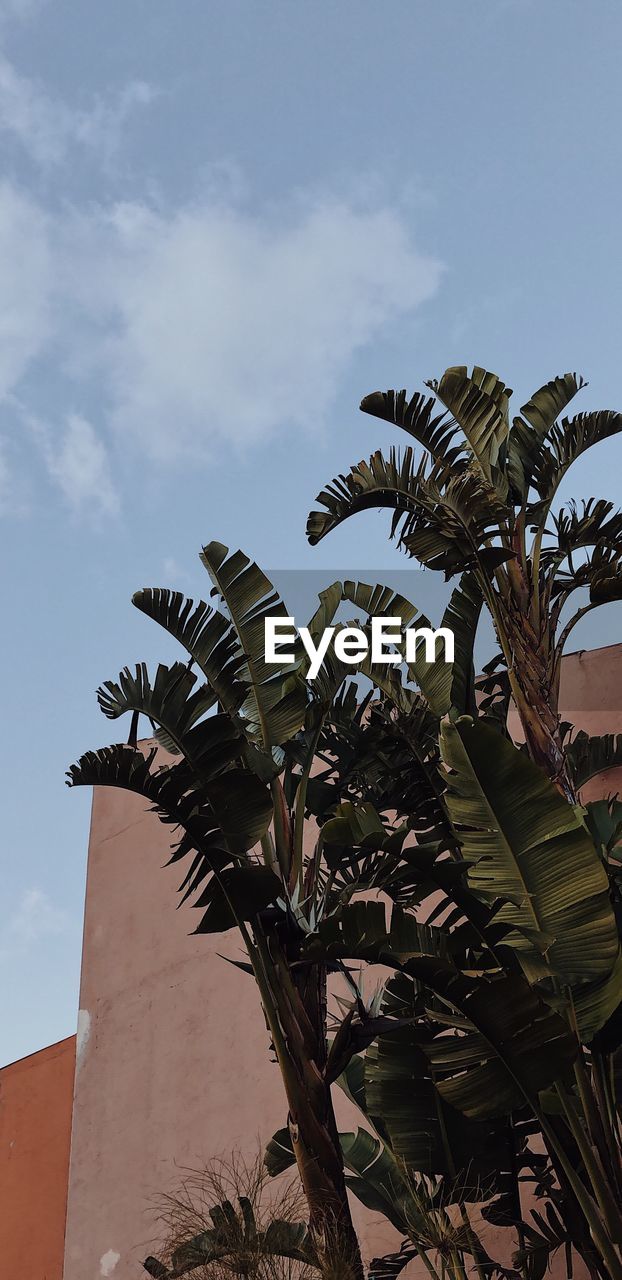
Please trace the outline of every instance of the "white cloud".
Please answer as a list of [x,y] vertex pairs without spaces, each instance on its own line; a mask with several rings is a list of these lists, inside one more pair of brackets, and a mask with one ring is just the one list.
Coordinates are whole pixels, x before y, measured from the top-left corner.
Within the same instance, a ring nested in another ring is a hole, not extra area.
[[[112,89],[103,94],[94,95],[87,105],[71,105],[47,90],[40,81],[22,74],[13,64],[5,52],[0,49],[0,131],[16,139],[39,167],[46,168],[66,159],[73,146],[89,149],[96,153],[99,169],[108,167],[122,141],[124,129],[129,116],[137,108],[150,105],[157,95],[151,86],[139,79],[131,81],[119,89]],[[29,20],[45,4],[47,0],[0,0],[0,37],[11,23]]]
[[109,163],[122,140],[124,124],[135,107],[148,105],[156,95],[144,81],[132,81],[117,93],[98,98],[87,108],[73,108],[49,94],[35,81],[20,74],[5,56],[0,55],[0,129],[16,138],[38,165],[49,166],[63,161],[73,145],[96,151],[99,165]]
[[[119,507],[110,461],[119,448],[159,463],[186,456],[200,461],[226,446],[242,450],[286,428],[292,437],[325,424],[355,355],[381,337],[395,321],[408,322],[423,302],[435,295],[443,271],[439,263],[418,250],[405,212],[328,198],[268,212],[242,212],[213,191],[200,202],[170,212],[131,202],[87,211],[65,210],[44,215],[31,198],[8,183],[0,184],[0,397],[20,406],[15,418],[35,430],[50,476],[72,508],[112,515]],[[38,361],[51,369],[77,408],[99,401],[97,424],[90,413],[72,413],[56,431],[30,408],[27,376]]]
[[6,181],[0,184],[0,399],[15,387],[31,362],[39,353],[52,332],[51,299],[53,268],[49,245],[47,220],[34,201]]
[[407,316],[436,292],[441,272],[440,264],[418,252],[403,216],[387,208],[368,210],[326,199],[285,220],[241,213],[220,204],[189,207],[167,216],[136,204],[120,206],[89,229],[99,240],[100,275],[90,282],[89,306],[106,311],[114,320],[101,356],[113,400],[111,424],[153,458],[163,460],[185,453],[205,456],[216,441],[243,447],[287,425],[288,431],[305,431],[325,418],[353,355],[380,335],[387,324]]
[[82,414],[69,414],[62,434],[58,438],[44,437],[44,454],[50,476],[58,485],[68,505],[75,510],[111,514],[118,510],[118,497],[111,478],[107,449],[90,422]]
[[[442,267],[416,247],[406,206],[391,208],[373,183],[366,204],[361,192],[348,198],[304,194],[264,211],[253,206],[242,173],[225,163],[207,167],[201,200],[166,209],[141,201],[72,208],[67,202],[44,211],[34,198],[7,181],[0,183],[0,398],[20,404],[16,419],[31,426],[38,416],[26,377],[39,361],[69,401],[88,412],[69,415],[60,432],[36,424],[49,474],[71,506],[111,514],[118,506],[107,446],[133,450],[157,463],[188,456],[200,461],[225,445],[242,450],[286,428],[291,435],[320,427],[327,420],[355,354],[379,339],[397,321],[406,322],[438,289]],[[0,49],[0,130],[14,137],[43,168],[91,153],[100,168],[112,159],[132,110],[153,101],[153,90],[140,80],[77,109],[18,71]],[[0,0],[0,21],[28,17],[38,0]],[[99,403],[97,425],[91,420],[93,403]]]

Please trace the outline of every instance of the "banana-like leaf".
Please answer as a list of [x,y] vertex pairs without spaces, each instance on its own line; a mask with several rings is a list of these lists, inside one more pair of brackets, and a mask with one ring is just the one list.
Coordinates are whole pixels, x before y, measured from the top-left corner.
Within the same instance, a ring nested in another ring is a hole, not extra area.
[[168,751],[182,755],[200,771],[202,777],[210,778],[228,766],[232,760],[240,757],[245,742],[233,721],[225,714],[204,717],[213,707],[215,700],[207,684],[195,689],[196,677],[182,662],[169,667],[159,664],[152,684],[145,664],[138,664],[133,674],[127,667],[121,672],[117,682],[108,681],[98,691],[99,706],[108,718],[115,719],[128,712],[139,712],[158,726],[158,738]]
[[139,750],[125,745],[115,745],[96,752],[87,752],[68,772],[68,785],[111,786],[133,791],[152,803],[163,821],[173,826],[180,825],[190,838],[184,852],[194,849],[207,854],[223,840],[231,854],[241,854],[255,845],[265,833],[272,817],[272,804],[268,790],[254,775],[243,769],[231,769],[203,784],[199,792],[193,784],[185,763],[159,769],[151,770],[156,754],[155,749],[146,756]]
[[506,488],[499,470],[500,455],[509,434],[508,404],[511,393],[496,375],[475,366],[470,376],[465,366],[449,367],[438,382],[432,381],[428,383],[438,398],[451,412],[461,428],[487,481],[497,487],[500,496],[505,497]]
[[402,682],[399,667],[391,664],[372,663],[369,651],[357,664],[356,670],[361,674],[367,677],[379,692],[384,695],[397,710],[404,716],[408,716],[416,704],[417,695]]
[[622,599],[622,553],[612,556],[610,563],[601,568],[599,572],[592,575],[589,588],[590,600],[591,604],[602,604],[611,603]]
[[[491,540],[498,537],[508,510],[485,477],[475,468],[456,472],[448,471],[441,472],[437,466],[429,475],[420,477],[419,499],[412,511],[404,509],[399,541],[400,545],[427,567],[442,570],[447,578],[478,565],[490,572],[514,556],[514,552],[502,544],[492,545]],[[394,519],[394,530],[398,522]]]
[[[337,658],[334,647],[334,637],[326,652],[310,689],[312,696],[312,706],[307,709],[307,728],[311,720],[317,725],[317,715],[325,716],[339,695],[340,688],[355,669],[352,665],[345,663]],[[306,626],[316,647],[324,631],[334,623],[335,614],[343,600],[343,584],[337,580],[319,593],[319,604]],[[294,658],[293,668],[303,680],[308,680],[308,674],[310,659],[299,635],[290,645]],[[335,627],[335,634],[347,624],[339,623]]]
[[307,696],[304,684],[293,672],[292,666],[286,662],[267,664],[265,654],[265,622],[268,617],[285,619],[288,615],[285,607],[267,576],[241,551],[231,553],[220,543],[212,542],[202,550],[201,559],[226,606],[238,637],[240,651],[244,659],[239,674],[250,690],[242,709],[252,733],[258,737],[266,749],[283,745],[300,729],[304,721],[307,704]]
[[384,393],[378,392],[371,393],[362,400],[360,407],[362,411],[399,426],[420,443],[434,459],[448,465],[454,465],[459,458],[466,459],[467,455],[460,432],[455,421],[445,413],[434,412],[438,409],[435,397],[425,397],[420,393],[415,393],[409,401],[405,390],[397,391],[390,390]]
[[591,446],[622,432],[622,413],[609,410],[601,410],[579,414],[572,418],[566,418],[552,427],[542,444],[534,466],[532,482],[544,507],[548,509],[557,490],[572,463]]
[[[434,1006],[429,1018],[453,1034],[429,1034],[418,1043],[431,1067],[435,1084],[444,1102],[459,1111],[474,1122],[507,1117],[507,1112],[528,1104],[537,1105],[537,1095],[558,1079],[564,1079],[578,1053],[578,1043],[567,1022],[539,996],[520,974],[502,974],[492,979],[465,977],[446,959],[433,959],[422,955],[412,957],[404,964],[409,976],[401,975],[389,985],[383,1009],[394,1014],[412,1012],[417,1019],[426,990],[428,1003]],[[365,1074],[365,1103],[374,1124],[376,1115],[403,1150],[410,1142],[416,1159],[425,1158],[425,1131],[419,1137],[408,1131],[408,1106],[401,1118],[391,1106],[391,1090],[369,1097],[367,1067]],[[414,1045],[405,1044],[397,1053],[400,1071],[409,1072],[409,1058],[414,1083]],[[484,1126],[472,1153],[485,1163],[492,1156]],[[406,1033],[400,1030],[394,1034],[406,1041]],[[395,1059],[388,1062],[388,1072],[395,1068]],[[418,1087],[411,1087],[411,1099],[415,1098]],[[432,1129],[427,1152],[432,1152]]]
[[309,936],[304,946],[304,953],[308,959],[338,959],[365,960],[401,969],[414,957],[445,957],[448,953],[447,935],[442,929],[422,924],[396,906],[392,908],[390,925],[387,929],[385,904],[381,901],[356,901],[348,904],[321,923],[315,934]]
[[[409,1211],[413,1211],[412,1198],[399,1165],[389,1148],[366,1130],[360,1128],[356,1131],[339,1134],[344,1163],[350,1175],[345,1179],[349,1188],[365,1206],[385,1216],[399,1231],[406,1232],[409,1222]],[[276,1133],[267,1145],[264,1162],[271,1177],[277,1176],[294,1165],[295,1159],[289,1129],[284,1127]]]
[[409,1264],[417,1258],[417,1249],[406,1239],[399,1250],[392,1254],[372,1259],[369,1267],[368,1280],[395,1280]]
[[214,698],[231,716],[236,713],[247,694],[247,687],[238,677],[244,662],[234,629],[229,619],[203,601],[194,602],[178,592],[160,588],[144,588],[133,595],[132,602],[139,610],[157,622],[184,647],[200,669],[213,693]]
[[615,857],[618,850],[618,862],[620,861],[622,834],[622,802],[615,796],[611,798],[588,802],[584,808],[585,821],[596,847],[604,861],[608,862]]
[[217,878],[212,878],[207,887],[193,905],[197,908],[207,908],[195,932],[199,934],[224,932],[236,926],[240,920],[251,920],[262,910],[277,899],[282,892],[281,880],[267,867],[260,865],[227,868]]
[[[420,695],[415,694],[408,708],[396,719],[391,710],[393,702],[388,700],[386,706],[375,704],[357,744],[357,776],[364,775],[363,793],[370,796],[376,809],[384,813],[393,811],[398,819],[406,821],[409,829],[416,833],[419,844],[440,843],[445,850],[455,850],[456,842],[443,801],[445,783],[441,774],[438,747],[438,720]],[[346,843],[355,844],[354,832]]]
[[578,550],[597,545],[616,548],[622,539],[622,512],[615,509],[613,503],[605,500],[592,498],[583,502],[580,508],[572,502],[555,514],[552,521],[554,532],[554,543],[552,547],[544,550],[541,559],[541,564],[545,566],[550,562],[557,564]]
[[[455,839],[450,829],[433,833],[442,837],[405,845],[415,826],[411,820],[394,828],[384,826],[374,806],[369,803],[357,805],[344,800],[322,826],[321,845],[325,860],[333,873],[338,888],[347,883],[347,871],[353,867],[352,888],[358,892],[363,887],[361,875],[363,866],[367,867],[364,888],[383,890],[397,906],[411,908],[439,890],[444,895],[441,910],[447,910],[448,900],[456,900],[463,912],[465,863],[439,855],[454,847]],[[421,828],[437,820],[435,796],[431,805],[427,802],[417,826]],[[408,763],[415,788],[418,792],[426,779],[415,769],[416,760],[409,754]],[[390,808],[408,806],[408,799],[399,794],[396,801],[392,791],[386,799]],[[470,905],[477,908],[478,922],[483,925],[490,913],[474,900]],[[382,927],[383,919],[378,911],[378,927]],[[439,805],[440,823],[443,819],[443,811]],[[389,756],[386,766],[391,769],[392,761]]]
[[369,463],[362,461],[354,467],[348,475],[340,475],[316,498],[326,510],[310,512],[307,523],[307,536],[310,543],[314,546],[329,532],[350,516],[361,510],[386,507],[401,512],[413,509],[421,495],[424,469],[419,463],[415,468],[412,448],[406,448],[402,457],[393,448],[387,461],[379,451],[372,455]]
[[368,803],[355,806],[351,801],[345,800],[337,808],[333,817],[329,818],[322,828],[321,838],[323,844],[349,845],[364,846],[374,849],[387,848],[387,840],[390,834],[372,805]]
[[318,596],[319,604],[307,625],[311,636],[316,643],[324,631],[333,621],[339,606],[343,599],[343,589],[341,581],[335,581],[321,591]]
[[268,1142],[264,1156],[264,1163],[270,1176],[275,1177],[292,1167],[296,1162],[289,1127],[284,1127],[276,1132],[272,1139]]
[[[619,545],[610,545],[604,543],[597,543],[581,563],[571,568],[559,570],[552,575],[551,596],[557,602],[553,616],[557,620],[563,605],[574,591],[587,587],[591,604],[605,604],[619,599],[622,591],[622,551]],[[566,635],[571,628],[567,623],[565,630]]]
[[[397,618],[402,633],[416,622],[416,628],[431,628],[431,623],[413,604],[400,594],[388,587],[346,580],[343,585],[343,596],[357,608],[364,610],[368,618]],[[452,682],[452,665],[444,661],[440,655],[436,662],[426,661],[424,648],[420,643],[413,662],[404,664],[410,677],[421,689],[431,709],[439,716],[449,710]],[[367,674],[367,662],[360,667]]]
[[537,390],[526,404],[522,406],[520,412],[529,425],[535,438],[540,441],[547,435],[559,416],[574,397],[586,384],[583,378],[575,373],[567,373],[556,377]]
[[158,753],[155,747],[145,755],[136,748],[122,744],[87,753],[68,771],[67,785],[111,786],[130,791],[149,801],[163,823],[183,833],[172,842],[169,864],[175,863],[188,856],[192,858],[191,865],[180,887],[183,902],[195,893],[216,871],[220,871],[233,861],[232,852],[225,847],[225,838],[204,795],[195,790],[185,762],[169,767],[151,769]]
[[479,715],[495,723],[498,731],[507,735],[507,724],[509,707],[511,700],[511,690],[506,661],[503,653],[499,652],[482,668],[482,674],[476,678],[477,708]]
[[594,776],[622,766],[622,734],[608,734],[597,736],[591,736],[583,731],[579,731],[565,749],[565,754],[575,788],[579,790]]
[[503,1143],[500,1128],[487,1121],[472,1121],[443,1100],[434,1082],[426,1049],[431,1034],[425,1026],[414,1024],[380,1036],[367,1052],[364,1067],[364,1089],[366,1105],[371,1115],[379,1116],[388,1133],[393,1153],[412,1169],[427,1175],[443,1175],[470,1198],[476,1197],[478,1186],[490,1183],[502,1160]]
[[231,768],[205,785],[205,794],[223,833],[228,847],[234,854],[242,854],[255,846],[266,832],[273,816],[273,809],[269,791],[256,776],[243,768]]
[[366,1114],[368,1114],[365,1095],[365,1057],[360,1054],[354,1054],[336,1082],[348,1098]]
[[497,532],[505,510],[490,484],[481,473],[465,469],[455,472],[437,463],[430,468],[428,454],[415,466],[412,449],[407,448],[402,457],[392,448],[388,460],[378,450],[367,463],[361,461],[346,475],[340,476],[317,497],[326,510],[311,512],[307,524],[307,537],[313,545],[344,520],[362,510],[388,507],[394,511],[392,534],[400,529],[400,545],[428,567],[441,569],[449,576],[472,566],[478,556],[481,563],[500,564],[514,554],[502,546],[484,546]]
[[598,981],[579,988],[573,996],[574,1013],[582,1040],[589,1044],[601,1030],[605,1031],[613,1016],[622,1004],[622,955],[618,954],[612,971],[608,976]]
[[365,1130],[360,1127],[356,1133],[340,1133],[340,1139],[345,1166],[351,1173],[346,1179],[347,1186],[368,1209],[382,1214],[399,1230],[405,1232],[414,1225],[414,1206],[407,1185],[399,1165],[389,1148]]
[[566,984],[577,985],[609,976],[620,948],[610,900],[607,875],[589,834],[577,811],[561,796],[538,766],[493,729],[466,716],[453,723],[443,723],[440,748],[447,770],[447,807],[466,860],[470,863],[469,886],[484,901],[501,903],[495,920],[508,928],[503,942],[515,950],[529,978],[537,980],[549,971]]
[[463,574],[457,587],[453,590],[442,620],[442,626],[453,632],[455,656],[451,669],[451,683],[448,703],[438,712],[442,715],[454,707],[460,714],[475,714],[475,689],[474,650],[478,624],[483,604],[483,598],[475,576],[471,571]]
[[526,498],[535,462],[541,445],[559,416],[582,387],[586,385],[583,378],[574,373],[567,373],[556,377],[537,390],[526,404],[521,407],[520,416],[514,418],[510,432],[508,444],[507,470],[515,489],[522,499]]
[[[409,973],[429,988],[446,1006],[445,1024],[458,1034],[437,1037],[428,1043],[426,1050],[435,1073],[438,1089],[445,1101],[474,1120],[503,1116],[526,1103],[534,1105],[539,1092],[567,1074],[578,1052],[577,1040],[567,1022],[538,996],[535,989],[519,974],[503,974],[490,981],[483,978],[472,979],[460,974],[446,962],[414,958],[407,965]],[[435,1018],[440,1016],[435,1004]]]

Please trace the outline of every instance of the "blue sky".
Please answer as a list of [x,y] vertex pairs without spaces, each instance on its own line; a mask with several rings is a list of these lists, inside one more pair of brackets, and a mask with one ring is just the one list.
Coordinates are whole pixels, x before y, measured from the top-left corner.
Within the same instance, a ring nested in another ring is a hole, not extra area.
[[[93,691],[125,663],[166,654],[161,634],[128,604],[132,590],[148,583],[203,590],[197,548],[212,538],[245,547],[267,568],[374,569],[402,566],[384,540],[385,520],[373,513],[345,527],[314,552],[304,542],[304,517],[323,481],[392,437],[389,428],[357,413],[360,396],[376,387],[416,386],[451,363],[484,363],[516,388],[517,404],[554,373],[577,368],[591,381],[582,405],[619,407],[620,320],[621,84],[622,11],[616,0],[588,6],[578,0],[390,0],[105,0],[0,0],[0,500],[3,580],[2,901],[0,908],[0,1062],[9,1061],[74,1031],[90,797],[64,789],[64,768],[84,749],[110,739]],[[573,474],[567,493],[618,497],[621,446],[610,443]],[[600,643],[620,638],[605,620]]]

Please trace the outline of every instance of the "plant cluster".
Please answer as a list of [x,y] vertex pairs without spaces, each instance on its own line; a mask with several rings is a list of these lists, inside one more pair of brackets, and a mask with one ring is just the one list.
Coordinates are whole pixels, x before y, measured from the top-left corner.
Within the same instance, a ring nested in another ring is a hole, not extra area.
[[[616,799],[580,803],[587,779],[622,762],[622,737],[590,738],[560,721],[560,660],[571,629],[588,610],[622,596],[622,515],[602,500],[558,510],[556,492],[571,463],[588,447],[622,430],[622,415],[605,411],[561,417],[583,382],[570,373],[540,388],[511,420],[509,388],[483,369],[453,368],[425,395],[373,394],[361,407],[402,427],[422,450],[375,454],[327,487],[307,527],[313,543],[360,509],[389,507],[401,548],[425,566],[458,580],[441,624],[455,633],[454,663],[432,663],[420,651],[401,668],[359,663],[372,688],[364,699],[332,650],[312,682],[302,644],[294,667],[267,665],[263,648],[265,618],[288,614],[269,580],[247,556],[212,542],[202,553],[217,606],[159,589],[138,591],[133,603],[182,643],[188,660],[149,674],[143,665],[102,686],[98,700],[109,719],[132,714],[129,742],[86,754],[70,771],[70,783],[122,786],[143,796],[173,830],[172,860],[186,864],[181,892],[203,911],[197,933],[240,930],[286,1092],[287,1124],[267,1147],[266,1166],[274,1176],[295,1163],[304,1192],[316,1257],[329,1256],[338,1239],[354,1280],[364,1274],[349,1208],[348,1190],[395,1225],[404,1240],[399,1252],[371,1263],[369,1280],[392,1280],[416,1257],[432,1276],[518,1276],[539,1280],[556,1250],[581,1256],[593,1280],[622,1280],[622,1165],[617,1071],[622,1030],[622,963],[619,936],[622,806]],[[323,591],[308,632],[320,636],[347,601],[369,632],[374,616],[429,625],[412,603],[383,586],[345,581]],[[500,652],[477,681],[472,654],[481,611],[490,611]],[[356,1134],[338,1134],[331,1095],[337,1082],[359,1107],[363,1123]],[[492,1257],[486,1248],[486,1223],[505,1227],[515,1246],[506,1258]],[[361,973],[378,964],[392,973],[370,999]],[[350,992],[336,1017],[328,996],[332,974]],[[507,725],[512,700],[525,741],[512,742]],[[147,718],[155,744],[138,744],[139,717]]]

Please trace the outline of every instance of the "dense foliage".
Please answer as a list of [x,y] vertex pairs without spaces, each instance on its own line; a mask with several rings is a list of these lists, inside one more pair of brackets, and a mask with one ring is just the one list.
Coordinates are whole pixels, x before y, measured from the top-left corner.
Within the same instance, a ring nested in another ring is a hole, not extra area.
[[[622,961],[614,906],[619,900],[622,808],[614,801],[581,806],[577,799],[589,775],[622,761],[622,740],[586,738],[559,722],[560,655],[577,615],[620,594],[621,517],[603,502],[554,513],[555,491],[568,466],[588,445],[622,428],[620,414],[586,414],[556,422],[581,382],[570,374],[541,389],[510,424],[508,390],[491,374],[449,369],[430,397],[370,396],[362,407],[398,423],[424,447],[422,458],[377,455],[328,487],[308,525],[313,541],[360,508],[391,506],[402,546],[428,566],[459,577],[443,621],[457,636],[453,667],[416,658],[410,667],[360,665],[375,690],[364,699],[332,652],[312,683],[301,647],[295,669],[265,664],[263,620],[288,612],[264,574],[244,555],[212,542],[201,555],[220,605],[189,601],[174,591],[138,591],[133,603],[182,643],[188,659],[149,676],[144,665],[101,687],[98,700],[109,719],[131,713],[130,742],[86,754],[70,771],[71,784],[122,786],[143,796],[173,830],[172,860],[185,863],[182,893],[203,911],[197,933],[240,929],[283,1081],[289,1118],[267,1149],[268,1168],[275,1174],[296,1162],[309,1207],[309,1242],[320,1258],[341,1249],[353,1280],[363,1276],[346,1188],[393,1223],[404,1239],[398,1254],[371,1263],[373,1280],[391,1280],[416,1256],[432,1274],[519,1274],[538,1280],[556,1248],[579,1252],[593,1277],[622,1279],[622,1168],[615,1066],[621,1031]],[[387,588],[346,581],[324,591],[309,629],[318,636],[345,602],[365,620],[378,615],[422,622],[414,605]],[[477,689],[473,664],[474,639],[482,606],[491,611],[501,651]],[[362,1126],[356,1134],[337,1134],[331,1090],[337,1080],[362,1110]],[[514,1261],[489,1256],[481,1221],[504,1225],[515,1242]],[[506,723],[510,697],[522,721],[526,746],[511,742]],[[562,612],[576,587],[588,587],[590,600],[568,619]],[[370,997],[366,977],[378,964],[392,973]],[[146,717],[156,744],[138,744],[139,717]],[[342,998],[333,1006],[327,979],[334,974]]]

